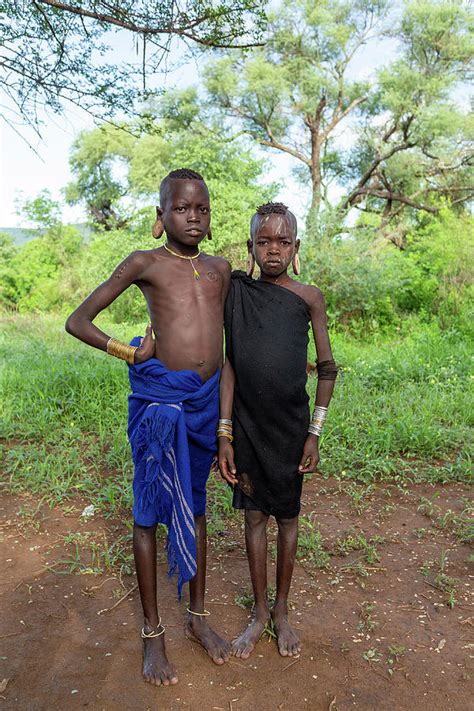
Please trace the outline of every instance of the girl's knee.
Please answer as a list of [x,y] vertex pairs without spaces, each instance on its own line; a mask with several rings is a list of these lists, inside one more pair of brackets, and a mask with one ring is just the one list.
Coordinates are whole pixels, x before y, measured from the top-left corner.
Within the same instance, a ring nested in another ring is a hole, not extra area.
[[269,516],[263,512],[250,510],[246,510],[245,515],[245,525],[247,529],[254,530],[266,526]]
[[289,519],[283,518],[276,518],[277,525],[280,530],[289,531],[296,530],[298,527],[298,516]]

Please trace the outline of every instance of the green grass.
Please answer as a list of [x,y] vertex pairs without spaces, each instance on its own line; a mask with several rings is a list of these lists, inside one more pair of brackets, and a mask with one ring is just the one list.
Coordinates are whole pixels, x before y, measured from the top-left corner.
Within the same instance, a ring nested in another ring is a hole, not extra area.
[[[126,434],[128,381],[126,365],[78,342],[64,332],[62,321],[52,316],[17,316],[3,319],[0,352],[2,359],[1,384],[4,404],[1,431],[4,465],[10,489],[14,492],[29,491],[39,499],[56,504],[80,495],[106,515],[115,515],[131,508],[132,466]],[[363,512],[372,489],[366,486],[378,479],[393,479],[401,483],[422,480],[437,482],[469,479],[471,469],[472,385],[470,345],[457,333],[442,333],[434,326],[425,326],[412,333],[362,343],[348,336],[336,335],[333,339],[334,354],[341,368],[322,441],[322,473],[356,481],[348,491],[355,509]],[[223,534],[228,517],[233,515],[228,489],[222,484],[213,484],[209,489],[210,534]],[[99,320],[105,330],[124,340],[144,331],[144,325],[111,325]],[[303,550],[313,547],[315,532],[302,526]],[[313,396],[317,379],[309,378],[309,390]],[[305,536],[311,542],[304,546]]]

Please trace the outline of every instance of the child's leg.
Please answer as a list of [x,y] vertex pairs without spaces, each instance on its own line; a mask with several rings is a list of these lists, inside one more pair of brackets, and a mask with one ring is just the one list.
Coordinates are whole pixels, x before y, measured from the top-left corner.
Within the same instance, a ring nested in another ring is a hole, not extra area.
[[[160,632],[162,628],[158,626],[159,619],[157,605],[156,572],[156,526],[142,527],[135,523],[133,531],[133,547],[137,577],[141,600],[144,613],[144,629],[147,634],[153,631]],[[153,684],[166,686],[177,683],[178,679],[171,667],[166,656],[163,634],[158,637],[144,639],[144,651],[143,674],[145,680]]]
[[[195,516],[195,524],[197,555],[197,571],[195,576],[190,582],[190,602],[189,609],[196,613],[204,613],[205,609],[206,561],[207,544],[206,515]],[[186,631],[190,635],[204,647],[213,661],[217,664],[222,664],[229,660],[230,650],[230,644],[223,639],[208,625],[207,617],[196,614],[188,613],[186,623]]]
[[267,596],[267,541],[266,528],[269,516],[262,512],[254,510],[245,510],[245,536],[247,553],[255,603],[254,618],[250,624],[232,643],[232,650],[234,655],[243,659],[248,658],[262,634],[269,615]]
[[297,547],[298,525],[298,516],[291,519],[277,519],[278,528],[277,549],[277,587],[275,603],[271,613],[277,634],[279,651],[282,656],[291,656],[299,654],[301,650],[301,644],[296,634],[288,622],[288,596],[292,578]]

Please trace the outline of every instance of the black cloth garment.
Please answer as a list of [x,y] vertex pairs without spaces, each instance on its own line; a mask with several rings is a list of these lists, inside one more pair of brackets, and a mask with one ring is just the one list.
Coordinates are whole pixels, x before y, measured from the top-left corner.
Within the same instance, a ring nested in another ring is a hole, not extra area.
[[233,419],[234,448],[238,482],[234,495],[234,507],[239,508],[251,508],[282,518],[292,518],[299,513],[303,477],[298,471],[309,422],[309,399],[306,391],[309,308],[304,300],[284,287],[251,278],[241,271],[232,273],[231,285],[225,308],[226,353],[235,371]]

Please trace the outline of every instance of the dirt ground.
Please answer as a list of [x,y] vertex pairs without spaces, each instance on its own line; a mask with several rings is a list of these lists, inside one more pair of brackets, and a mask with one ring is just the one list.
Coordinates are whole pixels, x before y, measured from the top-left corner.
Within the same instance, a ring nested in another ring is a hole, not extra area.
[[[35,517],[24,514],[34,502],[29,498],[0,497],[3,571],[0,603],[2,610],[0,696],[4,708],[27,710],[90,708],[100,710],[190,709],[204,711],[303,709],[342,711],[347,709],[472,710],[473,611],[470,607],[469,549],[456,531],[457,516],[466,506],[467,488],[460,484],[414,487],[405,492],[393,486],[381,485],[361,500],[348,492],[348,485],[316,478],[306,484],[303,510],[320,529],[326,549],[332,554],[328,570],[320,570],[306,561],[297,562],[291,595],[292,619],[303,641],[303,652],[298,660],[280,657],[273,639],[264,636],[248,661],[233,659],[223,667],[215,667],[201,648],[184,638],[182,626],[184,604],[177,603],[175,583],[165,579],[164,554],[160,554],[160,611],[166,625],[169,657],[180,677],[177,687],[153,688],[141,680],[140,603],[133,576],[59,574],[64,559],[76,548],[64,544],[64,537],[74,531],[111,539],[114,522],[96,517],[86,521],[79,516],[87,502],[78,501],[66,510],[42,508]],[[246,625],[249,611],[236,605],[235,596],[248,589],[248,575],[240,523],[234,522],[224,534],[216,537],[209,547],[208,602],[212,624],[230,639]],[[379,561],[348,545],[360,535],[374,539]],[[457,589],[448,605],[453,578]],[[270,581],[276,565],[269,560]],[[346,539],[346,549],[337,544],[338,539]],[[122,599],[113,610],[102,612]]]

